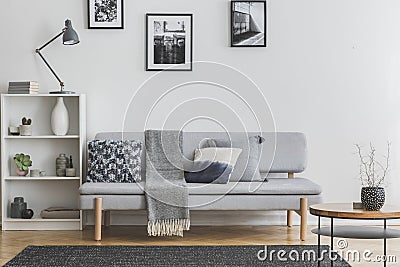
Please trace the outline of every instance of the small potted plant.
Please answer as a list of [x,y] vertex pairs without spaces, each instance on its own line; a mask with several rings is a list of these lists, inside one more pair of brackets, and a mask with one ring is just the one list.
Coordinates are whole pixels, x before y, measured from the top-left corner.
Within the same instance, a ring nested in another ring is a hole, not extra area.
[[387,152],[386,156],[383,156],[385,162],[383,164],[377,160],[376,149],[370,143],[370,152],[366,155],[362,155],[362,150],[360,145],[356,145],[358,153],[360,160],[360,173],[359,173],[362,186],[361,191],[361,201],[363,205],[365,210],[373,211],[377,211],[381,209],[385,202],[385,191],[383,187],[384,182],[388,171],[389,165],[390,147],[390,143],[388,143],[387,148]]
[[30,167],[32,166],[32,162],[30,158],[30,155],[26,155],[22,153],[19,153],[14,156],[14,160],[16,164],[17,168],[16,171],[17,175],[21,176],[25,176],[28,174],[29,168]]
[[23,136],[31,136],[32,134],[32,130],[31,126],[32,120],[29,118],[23,117],[22,120],[22,125],[19,126],[20,131],[20,135]]

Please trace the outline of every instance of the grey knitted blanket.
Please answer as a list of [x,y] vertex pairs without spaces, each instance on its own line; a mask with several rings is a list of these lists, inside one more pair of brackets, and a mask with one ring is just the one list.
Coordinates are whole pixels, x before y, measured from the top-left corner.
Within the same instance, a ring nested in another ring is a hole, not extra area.
[[173,236],[171,235],[183,236],[183,230],[189,230],[190,226],[188,203],[188,191],[184,177],[181,148],[182,146],[182,134],[178,131],[167,131],[147,130],[145,133],[146,159],[146,179],[145,188],[147,205],[148,221],[148,236]]

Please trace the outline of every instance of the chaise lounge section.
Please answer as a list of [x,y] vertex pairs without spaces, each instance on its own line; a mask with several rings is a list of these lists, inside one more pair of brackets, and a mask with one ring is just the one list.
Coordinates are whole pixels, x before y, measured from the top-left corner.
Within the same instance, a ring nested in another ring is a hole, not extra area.
[[[189,195],[189,205],[191,210],[224,210],[228,211],[243,210],[259,210],[263,211],[278,210],[287,210],[287,226],[292,227],[292,215],[294,211],[301,216],[300,229],[300,240],[306,240],[307,212],[309,206],[322,202],[322,192],[321,187],[307,178],[295,177],[295,173],[300,173],[305,170],[307,162],[307,145],[305,135],[301,133],[283,132],[273,133],[264,131],[261,135],[266,140],[263,144],[260,158],[259,169],[262,177],[275,176],[267,181],[237,182],[228,182],[228,184],[208,184],[188,183]],[[142,183],[84,183],[80,189],[80,209],[85,210],[95,210],[95,240],[101,240],[101,229],[104,210],[104,222],[105,226],[110,226],[110,210],[141,210],[146,209],[146,204],[144,188],[145,167],[146,161],[144,149],[142,155]],[[218,132],[183,132],[183,153],[186,158],[193,159],[193,152],[204,139],[211,138],[220,139],[227,138],[226,133]],[[120,132],[98,133],[95,138],[101,140],[107,139],[116,140],[140,140],[144,143],[144,132],[138,132],[121,133]],[[260,135],[260,133],[229,133],[231,140],[242,138],[248,136]]]

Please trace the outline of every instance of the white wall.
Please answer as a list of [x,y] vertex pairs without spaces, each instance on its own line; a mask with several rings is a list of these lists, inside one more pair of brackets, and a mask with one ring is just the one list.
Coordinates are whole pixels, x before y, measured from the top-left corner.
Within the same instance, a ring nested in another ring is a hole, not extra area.
[[[124,114],[130,99],[141,83],[155,73],[144,71],[145,51],[145,13],[150,12],[188,12],[194,14],[194,61],[213,61],[229,65],[248,75],[261,89],[271,107],[277,131],[300,131],[307,133],[309,144],[309,167],[304,174],[323,186],[326,201],[344,202],[358,199],[359,185],[357,178],[358,160],[355,154],[354,143],[368,144],[371,140],[383,154],[386,140],[392,141],[392,165],[387,190],[388,202],[400,204],[400,197],[398,193],[400,172],[397,164],[400,160],[400,124],[398,104],[400,97],[400,2],[396,0],[381,1],[377,0],[268,0],[268,48],[229,48],[229,0],[169,0],[125,1],[125,30],[88,30],[86,1],[50,0],[35,1],[23,0],[2,0],[2,15],[0,19],[0,90],[6,93],[8,80],[39,80],[42,92],[57,89],[58,84],[33,51],[62,29],[65,18],[70,18],[81,39],[81,44],[71,47],[63,47],[58,41],[43,52],[66,83],[67,89],[87,94],[88,103],[88,137],[92,138],[97,131],[120,131]],[[167,90],[164,84],[178,79],[190,79],[205,76],[208,72],[199,68],[198,72],[167,73],[143,93],[136,104],[150,107],[160,93]],[[258,93],[253,89],[233,87],[257,110],[265,109]],[[225,72],[209,75],[236,84],[247,84],[233,74],[224,78]],[[136,114],[130,122],[130,128],[143,128],[144,112]],[[263,126],[269,129],[273,123],[261,115]],[[202,91],[213,97],[213,91],[202,86]],[[156,114],[154,120],[159,114],[161,121],[166,115],[160,111]],[[196,93],[191,91],[186,97],[192,97]],[[244,120],[251,120],[246,114]],[[224,98],[216,93],[218,99]]]

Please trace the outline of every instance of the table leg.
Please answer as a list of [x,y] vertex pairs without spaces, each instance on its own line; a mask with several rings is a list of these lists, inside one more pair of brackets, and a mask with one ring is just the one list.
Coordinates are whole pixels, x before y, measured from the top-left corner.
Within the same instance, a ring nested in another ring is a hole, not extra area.
[[384,220],[384,227],[385,231],[384,236],[384,258],[385,256],[384,261],[384,266],[386,267],[387,263],[386,261],[387,253],[387,241],[386,234],[387,222],[385,218]]
[[331,218],[331,232],[330,230],[331,234],[331,249],[330,253],[331,259],[331,266],[333,266],[333,253],[334,245],[333,247],[334,234],[333,230],[334,226],[333,218]]
[[318,255],[317,259],[318,263],[318,266],[320,266],[320,241],[321,237],[320,232],[320,221],[321,217],[319,215],[318,217],[318,244],[317,248],[318,250],[317,255]]

